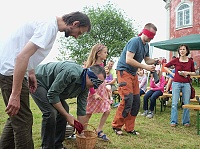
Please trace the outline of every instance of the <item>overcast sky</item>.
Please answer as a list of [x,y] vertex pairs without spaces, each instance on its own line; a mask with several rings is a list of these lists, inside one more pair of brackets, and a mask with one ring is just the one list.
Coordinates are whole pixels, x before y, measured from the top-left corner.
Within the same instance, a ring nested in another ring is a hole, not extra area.
[[[4,37],[18,22],[22,22],[23,20],[35,17],[58,16],[74,11],[82,11],[84,6],[97,6],[97,5],[101,6],[107,4],[109,0],[53,0],[17,0],[13,1],[7,0],[0,5],[0,16],[1,22],[0,35],[0,39]],[[144,25],[149,22],[154,23],[158,29],[157,33],[155,37],[151,42],[161,41],[162,40],[166,40],[166,17],[165,2],[162,0],[140,0],[136,1],[128,0],[110,0],[110,2],[114,4],[119,8],[124,11],[128,18],[134,19],[136,23],[140,26],[139,30],[142,30]],[[53,49],[49,55],[44,61],[45,62],[52,61],[58,53],[58,46],[59,46],[57,42],[54,43]],[[166,52],[162,50],[158,49],[154,49],[153,57],[166,57]]]

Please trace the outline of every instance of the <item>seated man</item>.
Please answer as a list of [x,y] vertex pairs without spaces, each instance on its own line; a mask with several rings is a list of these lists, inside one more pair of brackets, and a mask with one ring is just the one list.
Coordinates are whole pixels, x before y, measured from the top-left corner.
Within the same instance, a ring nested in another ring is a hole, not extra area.
[[[78,132],[84,127],[80,123],[85,124],[86,120],[86,111],[87,99],[89,88],[93,87],[96,89],[104,80],[106,76],[105,71],[101,66],[97,65],[92,66],[88,69],[84,69],[80,66],[72,62],[65,61],[63,62],[56,62],[48,63],[43,65],[39,65],[35,70],[38,86],[35,93],[31,93],[32,97],[40,109],[42,113],[42,130],[41,134],[42,138],[42,148],[63,148],[63,142],[65,138],[65,132],[67,121],[69,125],[70,125],[75,127]],[[69,114],[69,107],[65,100],[69,98],[74,98],[77,97],[77,113],[78,119],[81,123],[78,122],[73,116]]]

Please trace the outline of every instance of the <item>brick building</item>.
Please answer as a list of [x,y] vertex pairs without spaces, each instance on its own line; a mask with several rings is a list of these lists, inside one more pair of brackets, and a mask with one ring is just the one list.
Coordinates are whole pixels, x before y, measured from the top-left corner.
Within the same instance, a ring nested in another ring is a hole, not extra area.
[[[165,7],[167,15],[167,30],[168,28],[167,34],[167,38],[170,39],[176,38],[192,34],[200,34],[200,0],[162,0],[166,3]],[[198,66],[200,66],[200,49],[198,49],[194,51],[192,49],[190,57],[191,56],[196,63],[197,61]],[[170,58],[178,52],[169,52],[169,59],[171,60]]]

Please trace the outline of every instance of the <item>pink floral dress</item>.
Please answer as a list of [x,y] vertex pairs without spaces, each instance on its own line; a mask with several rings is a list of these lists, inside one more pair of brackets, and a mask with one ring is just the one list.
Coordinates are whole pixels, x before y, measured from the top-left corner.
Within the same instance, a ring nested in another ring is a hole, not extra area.
[[[99,89],[93,89],[95,88],[90,89],[90,91],[88,95],[87,102],[86,113],[88,114],[99,113],[103,113],[109,110],[110,110],[111,100],[109,99],[109,95],[107,90],[106,87],[106,83],[105,81],[97,88]],[[103,99],[101,100],[96,100],[93,95],[95,93],[96,93]]]

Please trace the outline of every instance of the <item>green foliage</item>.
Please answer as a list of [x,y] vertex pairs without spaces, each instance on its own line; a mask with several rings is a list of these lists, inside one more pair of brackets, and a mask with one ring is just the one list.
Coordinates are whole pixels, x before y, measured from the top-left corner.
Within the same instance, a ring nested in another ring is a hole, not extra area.
[[[90,33],[80,36],[77,40],[73,38],[66,38],[62,37],[58,40],[61,44],[61,46],[59,50],[60,52],[59,56],[56,58],[59,60],[67,60],[71,58],[72,59],[80,64],[85,60],[86,60],[91,49],[94,44],[98,43],[102,43],[108,47],[109,54],[107,59],[109,60],[112,57],[116,57],[120,56],[122,50],[125,45],[128,41],[128,40],[134,36],[138,33],[136,29],[134,29],[133,24],[132,26],[134,20],[127,18],[125,14],[122,10],[115,8],[117,7],[110,3],[107,4],[101,7],[98,6],[97,8],[91,7],[84,7],[84,11],[89,17],[91,21],[92,27]],[[66,54],[69,53],[71,54]]]

